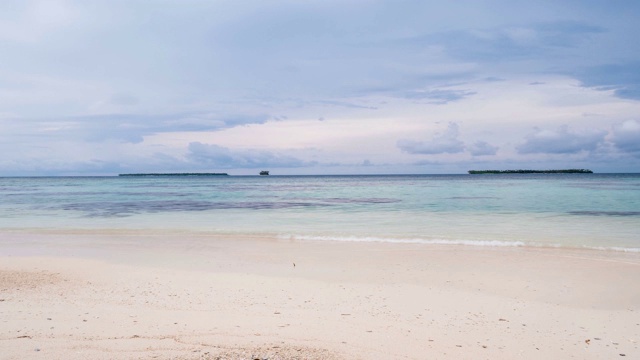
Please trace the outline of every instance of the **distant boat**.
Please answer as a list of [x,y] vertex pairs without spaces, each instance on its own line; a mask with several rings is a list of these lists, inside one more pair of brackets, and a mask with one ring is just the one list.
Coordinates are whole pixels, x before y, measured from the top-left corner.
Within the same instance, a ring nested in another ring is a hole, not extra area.
[[269,175],[269,171],[260,171],[259,175],[264,176],[265,176]]

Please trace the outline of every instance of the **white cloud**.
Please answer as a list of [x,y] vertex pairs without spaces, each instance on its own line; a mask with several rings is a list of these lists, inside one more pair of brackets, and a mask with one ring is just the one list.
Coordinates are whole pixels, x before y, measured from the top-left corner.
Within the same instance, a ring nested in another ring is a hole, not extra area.
[[[4,174],[70,171],[76,166],[79,172],[146,168],[197,170],[201,164],[248,167],[279,164],[293,172],[310,172],[313,164],[354,164],[350,169],[373,172],[379,169],[408,172],[450,171],[463,161],[509,163],[581,158],[598,166],[618,155],[610,164],[626,171],[640,171],[625,155],[639,153],[636,115],[640,112],[638,83],[640,44],[634,37],[640,30],[640,5],[630,1],[611,6],[576,1],[531,3],[496,0],[482,2],[463,0],[463,4],[408,0],[399,7],[395,1],[258,1],[235,2],[170,0],[152,4],[142,1],[0,0],[0,142]],[[443,166],[411,167],[422,153]],[[441,134],[434,134],[434,122],[451,123]],[[600,114],[585,119],[584,113]],[[457,124],[464,124],[462,135]]]
[[495,155],[497,151],[499,148],[496,146],[491,145],[488,143],[484,141],[477,141],[472,145],[467,147],[468,151],[473,155],[476,156],[482,156]]
[[403,139],[397,142],[397,146],[403,151],[412,154],[432,154],[455,153],[463,152],[465,148],[463,142],[458,139],[459,134],[458,125],[455,123],[451,122],[442,134],[437,134],[427,141],[419,141]]
[[526,137],[525,142],[517,146],[517,149],[520,154],[533,154],[537,153],[558,154],[567,154],[578,153],[582,151],[594,151],[604,140],[607,131],[598,130],[588,131],[579,133],[575,132],[570,132],[567,126],[562,126],[556,130],[543,130],[537,129],[534,133],[530,134]]
[[11,9],[5,12],[10,15],[4,18],[0,16],[0,40],[31,43],[41,41],[43,37],[48,35],[55,30],[68,27],[79,15],[77,9],[74,8],[70,2],[62,0],[30,0],[26,1],[7,1],[14,4],[8,6]]
[[199,166],[209,166],[215,168],[260,168],[269,167],[284,168],[309,166],[313,164],[290,156],[263,150],[234,150],[213,144],[206,144],[198,142],[191,142],[188,148],[189,152],[187,158]]
[[611,141],[617,148],[625,152],[640,154],[640,122],[636,120],[629,120],[619,124],[618,124],[613,127]]

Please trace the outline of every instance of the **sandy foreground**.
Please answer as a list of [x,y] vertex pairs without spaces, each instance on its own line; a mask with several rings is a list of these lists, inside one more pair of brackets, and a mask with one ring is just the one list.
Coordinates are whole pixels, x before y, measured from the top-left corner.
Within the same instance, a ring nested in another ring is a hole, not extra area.
[[640,254],[605,251],[367,243],[305,242],[258,238],[213,237],[194,234],[37,234],[0,232],[0,359],[448,359],[640,359]]

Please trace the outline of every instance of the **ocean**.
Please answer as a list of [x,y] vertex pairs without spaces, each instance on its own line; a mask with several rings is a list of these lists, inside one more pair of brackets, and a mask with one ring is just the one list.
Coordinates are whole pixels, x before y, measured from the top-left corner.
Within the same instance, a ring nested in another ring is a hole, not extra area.
[[39,232],[78,232],[108,233],[112,231],[152,233],[178,232],[228,236],[256,236],[274,239],[442,244],[477,246],[514,246],[590,248],[640,252],[640,174],[504,174],[466,175],[317,176],[189,176],[157,177],[16,177],[0,178],[0,231]]

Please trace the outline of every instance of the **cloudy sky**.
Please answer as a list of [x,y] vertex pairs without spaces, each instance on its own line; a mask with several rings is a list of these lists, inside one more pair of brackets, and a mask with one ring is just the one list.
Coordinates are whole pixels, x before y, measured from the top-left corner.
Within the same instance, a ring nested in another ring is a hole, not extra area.
[[557,1],[481,0],[436,1],[418,0],[292,0],[288,1],[144,0],[24,1],[0,1],[0,175],[108,175],[126,172],[227,172],[231,174],[254,174],[266,168],[274,174],[463,173],[469,169],[552,168],[589,168],[597,172],[640,172],[640,1],[572,0]]

